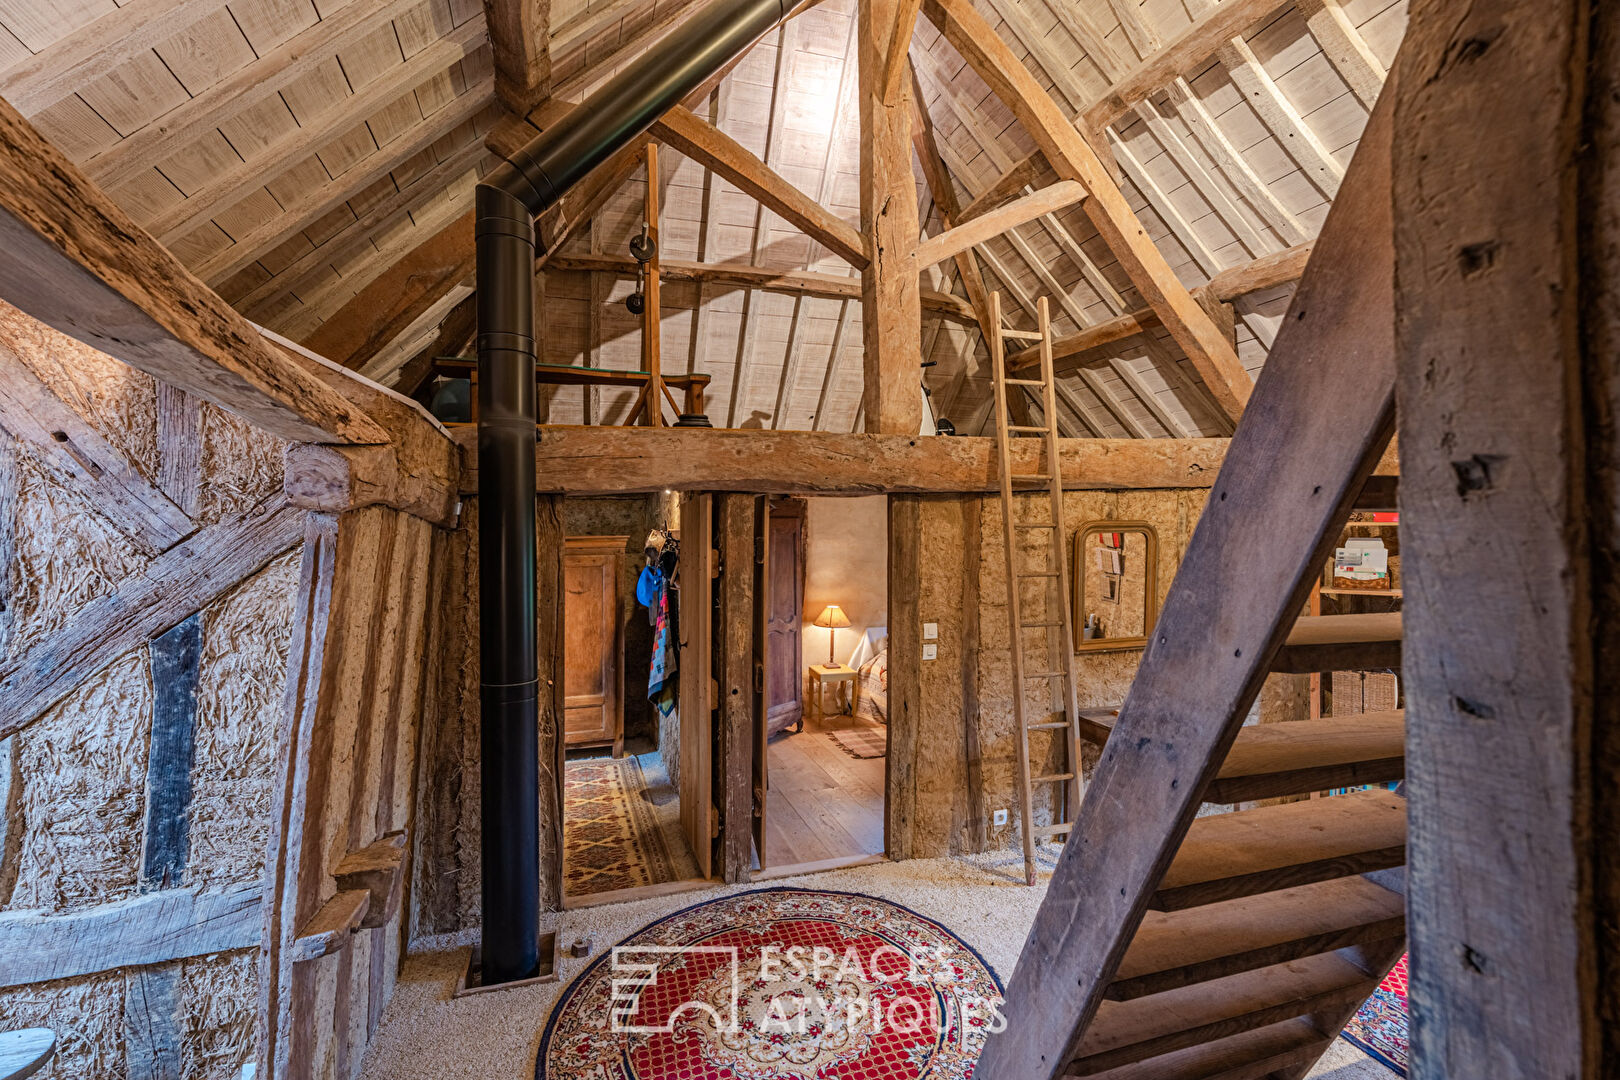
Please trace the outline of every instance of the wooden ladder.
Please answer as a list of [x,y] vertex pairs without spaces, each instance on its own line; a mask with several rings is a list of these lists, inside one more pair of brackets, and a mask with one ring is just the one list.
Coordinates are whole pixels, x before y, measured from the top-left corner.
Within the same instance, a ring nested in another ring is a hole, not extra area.
[[[1065,557],[1065,529],[1048,299],[1041,296],[1037,306],[1039,331],[1031,332],[1002,327],[999,291],[989,296],[990,323],[1001,331],[991,341],[998,462],[1007,578],[1014,721],[1017,731],[1021,831],[1027,884],[1037,881],[1036,843],[1070,833],[1083,793],[1080,755],[1069,572]],[[1012,378],[1006,372],[1003,336],[1039,340],[1039,378]],[[1040,387],[1041,425],[1015,424],[1010,418],[1009,387]],[[1013,474],[1011,445],[1015,436],[1034,436],[1041,439],[1045,472]],[[1015,494],[1043,489],[1049,494],[1046,520],[1021,519]],[[1031,734],[1038,731],[1049,746],[1044,761],[1062,760],[1040,775],[1032,774]],[[1052,822],[1036,825],[1036,786],[1060,785],[1051,800]],[[1040,657],[1039,670],[1030,670],[1024,635],[1040,635],[1040,645],[1030,650]],[[1046,691],[1047,708],[1030,713],[1030,691]],[[1026,606],[1024,584],[1038,583],[1038,600]],[[1050,752],[1053,738],[1062,746],[1061,754]],[[1034,483],[1034,487],[1015,488],[1015,482]],[[1028,543],[1035,536],[1045,537],[1045,543]]]
[[1081,810],[1007,991],[1008,1030],[990,1038],[974,1074],[977,1080],[1030,1080],[1074,1076],[1122,1080],[1300,1080],[1405,950],[1406,800],[1385,787],[1200,817],[1203,804],[1247,802],[1397,780],[1404,772],[1404,717],[1399,712],[1244,726],[1267,674],[1400,666],[1401,615],[1300,616],[1311,588],[1351,509],[1390,509],[1390,485],[1367,483],[1394,429],[1393,227],[1389,182],[1391,89],[1385,88],[1235,434],[1123,707],[1083,715],[1086,737],[1106,742]]

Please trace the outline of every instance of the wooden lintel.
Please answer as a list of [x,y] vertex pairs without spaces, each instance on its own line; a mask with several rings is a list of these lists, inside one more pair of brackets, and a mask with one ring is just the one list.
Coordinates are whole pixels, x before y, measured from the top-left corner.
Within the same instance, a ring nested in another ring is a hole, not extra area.
[[233,412],[273,434],[296,441],[367,443],[386,442],[386,433],[361,411],[274,353],[258,337],[250,323],[196,277],[6,103],[0,101],[0,290],[9,302],[43,322],[187,392]]
[[[667,428],[655,429],[596,426],[541,426],[537,450],[540,490],[568,494],[652,492],[666,489],[780,494],[965,493],[998,491],[993,439],[777,430]],[[1206,488],[1211,486],[1224,458],[1227,439],[1123,439],[1059,439],[1065,488],[1073,490],[1118,490],[1152,488]],[[464,452],[463,493],[476,493],[475,428],[460,424],[452,429]],[[1015,441],[1014,473],[1037,473],[1040,454],[1037,441]]]
[[1081,201],[1086,195],[1085,187],[1074,181],[1060,181],[1055,184],[1031,193],[981,215],[968,224],[959,225],[923,241],[916,250],[919,269],[933,265],[1028,222]]

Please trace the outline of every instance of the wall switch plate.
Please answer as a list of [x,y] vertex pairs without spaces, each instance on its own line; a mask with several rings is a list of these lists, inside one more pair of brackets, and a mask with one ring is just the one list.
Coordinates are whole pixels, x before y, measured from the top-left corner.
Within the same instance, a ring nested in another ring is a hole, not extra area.
[[1005,809],[998,809],[993,812],[993,825],[998,826],[1005,826],[1008,824],[1009,812]]
[[937,659],[938,648],[937,644],[925,644],[922,648],[922,660],[926,661]]
[[932,641],[938,639],[938,624],[933,622],[925,622],[923,625],[923,634],[922,636],[924,641]]

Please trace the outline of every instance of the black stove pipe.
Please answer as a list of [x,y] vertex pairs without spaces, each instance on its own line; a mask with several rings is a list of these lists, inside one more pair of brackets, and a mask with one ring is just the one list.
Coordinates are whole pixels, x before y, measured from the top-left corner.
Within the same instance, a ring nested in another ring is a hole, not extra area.
[[536,253],[534,218],[555,204],[571,186],[638,136],[790,13],[790,0],[713,0],[567,115],[493,170],[475,189],[479,379],[478,446],[480,557],[482,972],[486,986],[531,977],[538,968],[538,679],[536,623],[536,400],[533,278]]

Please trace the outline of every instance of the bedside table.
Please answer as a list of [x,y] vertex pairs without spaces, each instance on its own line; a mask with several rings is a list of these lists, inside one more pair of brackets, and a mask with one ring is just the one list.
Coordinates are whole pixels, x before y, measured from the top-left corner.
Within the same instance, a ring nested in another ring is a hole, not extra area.
[[839,714],[852,713],[855,682],[857,671],[845,665],[811,665],[815,705],[817,716],[826,717],[825,696],[828,685],[833,687],[835,702],[839,704]]

